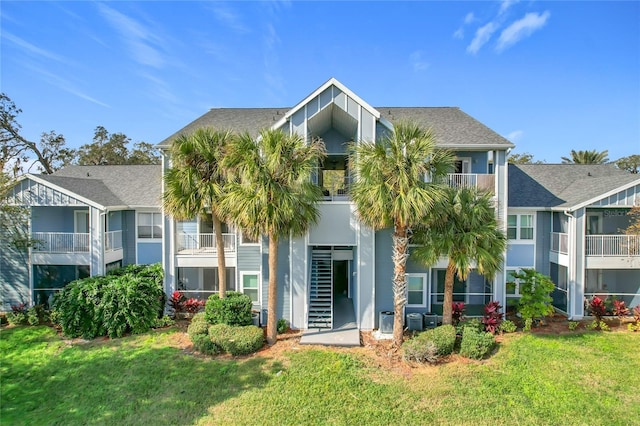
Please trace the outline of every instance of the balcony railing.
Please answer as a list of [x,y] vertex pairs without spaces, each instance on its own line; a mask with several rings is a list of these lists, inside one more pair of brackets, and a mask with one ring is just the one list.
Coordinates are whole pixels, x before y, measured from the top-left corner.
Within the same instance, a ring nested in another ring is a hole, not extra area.
[[455,188],[477,188],[492,193],[495,191],[495,175],[491,174],[480,174],[457,173],[448,174],[448,185]]
[[636,235],[586,235],[586,256],[599,256],[603,257],[608,256],[640,256],[640,236]]
[[[201,253],[216,252],[217,250],[216,238],[214,233],[177,233],[177,251],[180,252]],[[236,249],[236,234],[230,233],[223,234],[224,250],[226,252],[234,252]]]
[[118,250],[123,248],[122,241],[122,233],[121,229],[116,231],[111,231],[105,232],[105,251],[113,251]]
[[34,241],[33,250],[38,252],[49,253],[84,253],[89,252],[90,245],[89,242],[89,233],[73,233],[51,232],[35,232],[31,234]]
[[566,233],[553,232],[551,235],[551,251],[556,252],[562,254],[568,254],[568,234]]

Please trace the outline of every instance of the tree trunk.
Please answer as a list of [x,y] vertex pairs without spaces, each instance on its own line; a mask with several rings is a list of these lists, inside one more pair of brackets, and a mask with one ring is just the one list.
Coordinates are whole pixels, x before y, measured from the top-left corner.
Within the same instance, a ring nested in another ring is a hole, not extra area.
[[222,233],[222,224],[220,220],[216,214],[212,214],[212,220],[214,228],[216,242],[216,246],[218,265],[218,272],[219,294],[220,299],[226,297],[226,266],[224,246],[224,241]]
[[399,348],[403,342],[403,313],[406,302],[407,295],[406,290],[406,262],[409,255],[408,250],[408,245],[409,239],[407,236],[407,228],[403,226],[396,226],[392,239],[393,241],[393,255],[394,269],[393,282],[394,304],[394,320],[393,335],[394,345]]
[[270,234],[269,237],[269,253],[268,257],[269,269],[269,286],[268,290],[267,323],[267,330],[266,334],[267,342],[270,345],[275,344],[277,339],[277,270],[278,246],[278,241],[277,236]]
[[445,279],[443,309],[443,325],[448,324],[452,324],[452,316],[453,294],[453,286],[456,269],[455,265],[450,261],[448,265],[446,270]]

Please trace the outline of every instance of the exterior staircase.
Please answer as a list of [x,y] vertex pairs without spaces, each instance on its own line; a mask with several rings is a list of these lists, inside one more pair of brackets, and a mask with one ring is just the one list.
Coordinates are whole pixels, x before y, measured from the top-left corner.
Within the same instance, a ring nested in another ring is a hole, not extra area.
[[333,272],[332,261],[332,250],[316,250],[312,250],[311,269],[308,320],[308,328],[324,328],[331,329],[333,325],[333,301],[332,276]]

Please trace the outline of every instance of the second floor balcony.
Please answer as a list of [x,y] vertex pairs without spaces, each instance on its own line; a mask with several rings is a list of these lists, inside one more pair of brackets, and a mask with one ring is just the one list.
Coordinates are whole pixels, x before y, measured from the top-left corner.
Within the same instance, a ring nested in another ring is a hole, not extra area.
[[87,253],[90,249],[90,233],[76,233],[54,232],[34,232],[31,236],[33,243],[32,249],[37,252],[48,253]]
[[460,173],[450,173],[447,177],[449,186],[456,188],[474,188],[491,193],[495,193],[495,175],[493,174]]
[[[209,254],[216,253],[218,249],[215,234],[213,233],[192,233],[178,232],[176,235],[176,250],[178,254]],[[236,251],[236,233],[222,233],[224,245],[223,250],[227,253],[231,253]]]
[[586,235],[586,256],[612,257],[635,257],[640,256],[640,235]]

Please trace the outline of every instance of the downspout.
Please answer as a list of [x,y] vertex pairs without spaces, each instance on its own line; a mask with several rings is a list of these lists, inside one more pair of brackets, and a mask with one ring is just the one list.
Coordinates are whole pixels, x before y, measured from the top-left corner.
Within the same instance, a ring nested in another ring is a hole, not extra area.
[[[568,258],[569,256],[568,274],[567,278],[570,284],[568,287],[569,290],[573,288],[576,284],[575,279],[575,236],[575,232],[571,232],[574,226],[574,222],[575,218],[568,210],[563,210],[563,214],[568,218],[568,234],[574,238],[568,238]],[[567,298],[567,304],[572,303],[572,299],[568,296],[572,295],[573,291],[568,291]],[[573,308],[571,310],[571,314],[567,320],[573,320]]]

